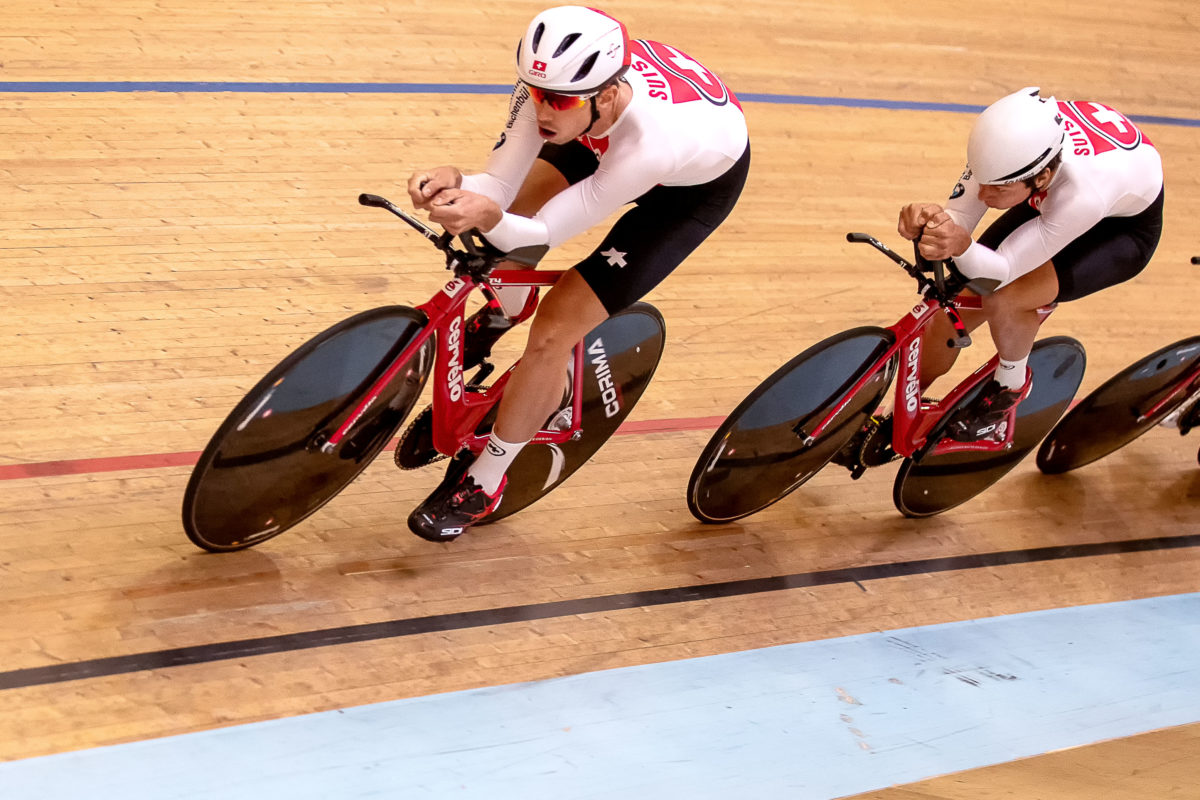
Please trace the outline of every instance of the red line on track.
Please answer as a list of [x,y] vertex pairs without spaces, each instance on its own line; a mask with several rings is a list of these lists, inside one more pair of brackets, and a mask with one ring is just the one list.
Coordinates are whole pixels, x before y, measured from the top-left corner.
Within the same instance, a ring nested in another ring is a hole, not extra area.
[[[195,465],[201,452],[187,452],[138,455],[0,465],[0,481],[31,478],[86,474]],[[724,416],[636,421],[623,423],[617,431],[617,435],[631,435],[713,429],[723,421]]]

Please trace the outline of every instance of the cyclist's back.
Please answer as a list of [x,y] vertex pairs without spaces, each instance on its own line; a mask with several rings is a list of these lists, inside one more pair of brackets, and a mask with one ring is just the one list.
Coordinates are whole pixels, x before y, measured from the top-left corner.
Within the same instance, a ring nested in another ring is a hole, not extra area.
[[726,173],[747,151],[748,132],[740,104],[725,84],[705,67],[673,47],[645,40],[630,41],[630,65],[623,78],[633,90],[632,100],[615,123],[599,137],[586,133],[567,145],[547,145],[541,133],[527,86],[519,81],[511,97],[508,122],[482,174],[463,176],[462,188],[488,196],[504,208],[510,204],[535,159],[540,156],[560,169],[573,185],[549,200],[532,219],[507,213],[499,225],[487,232],[488,240],[506,252],[526,245],[557,245],[595,226],[621,207],[641,197],[656,186],[693,186],[707,183]]
[[[1094,102],[1058,101],[1065,135],[1061,164],[1046,188],[1031,195],[1027,203],[1005,215],[1008,219],[978,239],[982,247],[972,247],[955,259],[960,267],[971,274],[986,274],[1009,282],[1048,261],[1104,219],[1135,217],[1158,201],[1163,191],[1163,167],[1158,151],[1134,123],[1110,107]],[[989,207],[979,198],[977,177],[967,169],[945,207],[951,218],[966,230],[973,230]],[[1090,286],[1109,281],[1097,275],[1077,275],[1081,284]],[[1058,301],[1074,300],[1101,287],[1085,292],[1059,292]],[[1113,264],[1093,261],[1086,266],[1089,271],[1110,270]],[[1113,283],[1132,278],[1132,274],[1112,276]],[[1061,283],[1065,270],[1058,270]]]

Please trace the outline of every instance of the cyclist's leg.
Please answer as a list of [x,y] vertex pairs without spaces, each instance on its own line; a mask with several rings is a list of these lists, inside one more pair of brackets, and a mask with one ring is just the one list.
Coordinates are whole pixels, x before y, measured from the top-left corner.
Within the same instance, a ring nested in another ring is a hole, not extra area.
[[1052,263],[1047,263],[982,299],[984,313],[988,320],[989,331],[998,355],[998,365],[993,375],[969,403],[955,412],[946,430],[949,437],[966,443],[1003,435],[1001,424],[1004,419],[1011,418],[1011,411],[1031,390],[1032,373],[1027,366],[1041,320],[1037,309],[1054,301],[1059,289],[1057,277]]
[[[508,211],[519,215],[532,217],[553,197],[593,172],[598,164],[595,154],[578,141],[565,145],[545,144],[529,171]],[[495,342],[515,325],[530,317],[535,307],[536,287],[503,287],[496,292],[499,306],[491,303],[476,311],[466,322],[463,367],[469,369],[488,357]],[[496,269],[525,269],[523,265],[503,261]]]
[[654,288],[706,239],[731,211],[743,187],[749,164],[749,147],[743,157],[723,175],[708,184],[686,187],[657,187],[636,200],[636,205],[622,216],[592,253],[567,274],[549,291],[533,323],[525,352],[510,379],[501,403],[495,430],[507,442],[531,439],[561,399],[565,372],[563,367],[574,343],[612,314],[630,306]]
[[456,537],[466,525],[474,524],[498,506],[505,485],[503,473],[554,410],[562,395],[567,357],[575,343],[611,314],[625,309],[650,291],[704,241],[728,215],[740,195],[749,169],[750,147],[725,174],[703,185],[678,187],[657,186],[636,200],[636,206],[623,215],[591,254],[566,275],[548,293],[542,306],[550,305],[552,312],[538,312],[524,354],[509,378],[488,447],[462,475],[448,474],[447,480],[409,517],[409,527],[423,537],[443,540]]
[[563,275],[543,300],[532,323],[526,348],[510,377],[500,404],[494,434],[505,442],[522,443],[531,440],[545,421],[561,405],[567,374],[565,368],[575,344],[609,316],[608,311],[576,268]]
[[[563,367],[575,343],[610,315],[630,306],[650,291],[688,257],[727,216],[741,191],[749,161],[748,153],[727,175],[700,187],[657,187],[638,199],[636,206],[624,214],[591,254],[562,278],[548,293],[532,325],[526,348],[505,389],[493,435],[506,452],[504,459],[493,459],[507,467],[520,449],[509,444],[529,441],[561,401],[565,375]],[[488,453],[471,469],[488,485],[497,485],[498,477]]]
[[[1052,266],[1048,263],[991,295],[982,298],[982,310],[962,310],[961,315],[967,331],[971,332],[988,321],[991,336],[1002,358],[1017,360],[1027,357],[1040,322],[1036,309],[1055,300],[1058,293],[1057,276]],[[922,357],[921,385],[923,390],[936,379],[951,369],[960,351],[945,344],[955,336],[953,326],[946,316],[938,315],[923,332],[924,347]],[[971,295],[970,290],[964,290],[964,295]]]
[[[949,371],[957,360],[959,349],[947,346],[946,342],[955,336],[953,326],[946,317],[940,316],[925,330],[920,384],[923,391],[937,378]],[[1039,212],[1026,204],[1022,204],[1008,210],[992,223],[978,239],[980,244],[994,250],[1009,235],[1024,223],[1037,216]],[[962,318],[968,332],[972,332],[987,320],[987,307],[980,311],[962,311]],[[963,293],[968,296],[975,294],[967,290]]]
[[[988,321],[990,334],[1000,359],[1002,369],[1005,362],[1019,362],[1023,364],[1027,360],[1041,323],[1038,309],[1055,301],[1059,293],[1059,284],[1054,264],[1047,262],[991,295],[983,297],[982,302],[984,313]],[[1024,384],[1024,375],[1017,378],[1017,386]],[[998,368],[998,381],[1002,373]]]
[[[922,334],[923,345],[921,362],[920,387],[923,392],[938,378],[950,371],[957,359],[961,349],[949,346],[948,342],[954,339],[957,335],[952,324],[946,315],[938,314],[925,329]],[[960,310],[960,315],[968,333],[972,332],[987,321],[985,310]],[[968,297],[975,294],[969,290],[964,290],[963,295]]]

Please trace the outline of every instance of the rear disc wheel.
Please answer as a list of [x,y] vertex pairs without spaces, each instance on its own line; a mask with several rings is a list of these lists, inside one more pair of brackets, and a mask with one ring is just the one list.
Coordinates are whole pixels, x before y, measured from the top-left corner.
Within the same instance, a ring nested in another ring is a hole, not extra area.
[[[584,373],[582,377],[582,406],[579,438],[558,444],[530,444],[525,446],[506,473],[508,481],[500,506],[479,524],[492,523],[524,509],[553,490],[580,468],[615,432],[637,403],[652,378],[661,357],[665,341],[665,326],[660,311],[647,303],[636,303],[604,321],[584,338]],[[491,425],[490,419],[485,419],[484,428]]]
[[909,517],[927,517],[952,508],[978,495],[1014,468],[1042,439],[1055,424],[1071,402],[1082,380],[1086,359],[1082,345],[1074,339],[1062,336],[1046,338],[1035,343],[1029,359],[1033,382],[1029,396],[1017,406],[1013,445],[1009,450],[999,452],[971,451],[932,456],[928,455],[942,438],[939,428],[953,418],[956,412],[971,402],[987,380],[980,381],[978,389],[963,396],[959,402],[943,414],[940,424],[933,429],[924,448],[902,463],[894,482],[893,499],[898,511]]

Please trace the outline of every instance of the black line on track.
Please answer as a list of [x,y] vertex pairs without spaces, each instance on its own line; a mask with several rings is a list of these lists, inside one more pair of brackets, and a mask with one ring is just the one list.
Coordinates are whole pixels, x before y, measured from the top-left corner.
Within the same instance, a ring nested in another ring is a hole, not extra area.
[[801,588],[880,580],[897,577],[1151,551],[1162,551],[1200,546],[1200,534],[1059,546],[910,561],[671,588],[528,605],[486,609],[207,644],[0,672],[0,690],[35,686],[188,665],[193,665],[351,643],[544,619],[739,596]]

